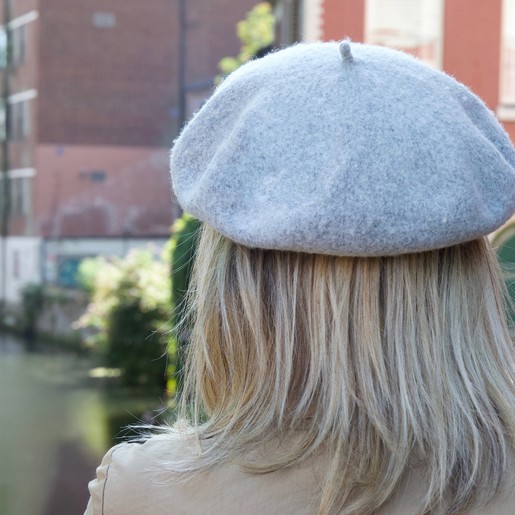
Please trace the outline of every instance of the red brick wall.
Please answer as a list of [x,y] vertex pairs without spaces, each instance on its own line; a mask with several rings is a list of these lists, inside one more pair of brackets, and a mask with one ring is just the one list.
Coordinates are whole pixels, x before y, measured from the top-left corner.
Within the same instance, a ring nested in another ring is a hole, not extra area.
[[[45,0],[39,8],[39,20],[27,25],[27,61],[15,71],[11,90],[17,92],[33,88],[38,90],[38,98],[31,101],[33,119],[31,136],[25,141],[11,143],[11,168],[35,167],[38,173],[33,180],[34,200],[34,219],[12,214],[10,234],[28,234],[32,232],[46,236],[120,236],[128,229],[133,236],[166,235],[177,209],[172,206],[167,154],[177,130],[178,77],[178,0],[89,0],[85,3],[66,0]],[[257,0],[186,0],[187,12],[186,83],[209,82],[218,72],[217,63],[223,56],[238,54],[240,43],[236,36],[236,22],[243,18]],[[92,18],[94,12],[111,12],[117,17],[114,28],[95,28]],[[37,0],[16,0],[14,17],[39,7]],[[89,172],[105,170],[106,180],[98,183],[90,180]]]
[[506,130],[513,144],[515,145],[515,122],[503,122],[504,127]]
[[[10,84],[10,94],[38,88],[38,54],[36,50],[39,42],[39,19],[24,25],[25,37],[25,56],[23,61],[16,63],[12,70]],[[31,131],[27,138],[19,141],[13,141],[10,145],[9,155],[10,169],[29,168],[34,167],[34,150],[37,139],[37,99],[28,101]],[[10,219],[9,234],[18,235],[31,235],[33,230],[33,218],[31,213],[23,214],[12,211]],[[11,21],[31,11],[38,9],[39,1],[35,0],[17,0],[11,2]],[[0,20],[4,23],[4,0],[0,0]],[[29,198],[29,203],[33,200]],[[2,151],[0,147],[0,155]]]
[[[445,4],[444,57],[444,70],[471,88],[476,94],[480,96],[494,112],[499,105],[501,52],[502,16],[502,0],[493,0],[486,2],[479,0],[446,0]],[[515,123],[501,120],[512,141],[515,142]]]
[[479,0],[446,0],[445,5],[444,54],[443,67],[445,71],[467,85],[486,102],[491,109],[495,110],[498,106],[499,94],[502,0],[490,0],[486,2]]
[[[73,143],[142,146],[170,146],[177,128],[178,77],[178,41],[179,31],[178,2],[167,0],[144,2],[140,0],[91,0],[87,2],[70,2],[66,0],[46,0],[41,15],[40,141],[46,143]],[[187,0],[187,49],[186,82],[190,83],[212,78],[217,72],[217,63],[223,56],[236,54],[240,48],[235,33],[235,23],[244,16],[255,0],[219,0],[213,3],[200,0]],[[94,11],[115,13],[117,26],[107,29],[93,27],[92,18]]]
[[[85,2],[70,2],[66,0],[46,0],[40,15],[41,22],[39,140],[44,143],[76,143],[106,145],[167,146],[175,128],[170,112],[176,102],[175,79],[177,56],[177,20],[176,3],[168,0],[154,0],[150,3],[139,0],[92,0]],[[92,19],[94,12],[112,12],[117,19],[114,28],[95,28]]]
[[[39,43],[39,19],[29,23],[24,26],[26,46],[24,62],[18,63],[13,67],[10,78],[10,94],[32,89],[37,89],[39,80],[38,75],[39,56],[37,50]],[[33,165],[32,152],[38,132],[33,130],[29,138],[22,143],[24,144],[17,143],[13,144],[11,150],[11,168],[19,168]],[[39,2],[36,0],[11,0],[11,20],[12,20],[33,10],[37,10]],[[37,101],[30,101],[32,118],[31,126],[34,130],[36,126]],[[0,19],[3,24],[3,17],[5,0],[0,0]]]
[[[25,58],[23,62],[15,66],[11,75],[10,90],[12,94],[38,88],[39,77],[38,79],[39,64],[36,50],[38,46],[39,36],[39,19],[25,25],[26,45],[26,49]],[[30,167],[34,167],[34,149],[37,139],[37,120],[38,98],[27,101],[30,117],[30,131],[29,135],[26,139],[19,141],[13,141],[10,146],[10,164],[12,169]]]
[[168,166],[168,153],[166,149],[147,148],[109,147],[99,147],[80,145],[40,145],[37,150],[39,169],[45,171],[38,174],[35,191],[38,233],[46,237],[119,236],[125,233],[136,236],[167,235],[173,218],[177,213],[177,206],[173,204]]
[[353,41],[362,42],[364,38],[364,32],[365,0],[324,0],[323,5],[322,39],[327,40],[340,40],[346,37],[350,37]]

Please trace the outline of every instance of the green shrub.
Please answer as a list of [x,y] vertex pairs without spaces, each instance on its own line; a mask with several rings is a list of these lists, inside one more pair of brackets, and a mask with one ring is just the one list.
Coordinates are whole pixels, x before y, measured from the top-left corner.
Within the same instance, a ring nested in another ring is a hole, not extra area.
[[94,329],[93,334],[89,339],[90,346],[99,354],[105,366],[119,368],[122,373],[122,382],[128,386],[158,386],[163,389],[166,384],[166,350],[170,311],[170,281],[168,260],[164,259],[165,254],[158,260],[150,250],[133,250],[124,258],[109,258],[102,257],[84,260],[79,267],[79,280],[91,293],[91,299],[86,312],[77,322],[77,326]]
[[33,283],[29,283],[22,288],[20,292],[21,296],[21,306],[22,310],[21,317],[21,326],[20,328],[27,343],[31,345],[35,345],[35,340],[38,330],[38,323],[43,311],[45,304],[45,295],[44,286],[41,284]]

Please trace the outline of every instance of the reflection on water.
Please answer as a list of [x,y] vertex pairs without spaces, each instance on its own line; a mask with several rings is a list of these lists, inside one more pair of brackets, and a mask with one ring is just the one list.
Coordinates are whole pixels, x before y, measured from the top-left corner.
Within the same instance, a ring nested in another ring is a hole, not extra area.
[[160,408],[161,402],[158,396],[139,398],[100,388],[89,376],[90,363],[83,358],[71,355],[25,352],[23,344],[13,336],[0,334],[0,515],[67,515],[82,514],[88,499],[87,483],[94,475],[95,469],[106,450],[123,436],[122,426],[137,422],[143,413]]

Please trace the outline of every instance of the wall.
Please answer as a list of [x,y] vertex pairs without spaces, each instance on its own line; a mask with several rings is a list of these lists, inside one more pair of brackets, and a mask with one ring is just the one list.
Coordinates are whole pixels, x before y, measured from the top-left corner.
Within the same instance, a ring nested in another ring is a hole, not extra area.
[[[139,0],[91,0],[87,2],[71,2],[67,0],[45,0],[45,5],[41,12],[41,68],[39,109],[40,142],[59,144],[121,145],[169,147],[177,132],[178,112],[179,23],[178,1],[154,0],[150,3]],[[223,56],[237,54],[239,49],[235,25],[257,1],[255,0],[186,0],[186,85],[202,81],[211,81],[218,72],[217,63]],[[104,26],[100,27],[93,22],[100,15],[104,16]]]
[[[22,59],[13,54],[15,61],[10,76],[10,88],[9,103],[11,107],[11,127],[15,128],[18,117],[14,116],[15,109],[18,113],[22,105],[28,110],[28,133],[22,138],[17,137],[9,145],[9,177],[14,179],[12,186],[13,196],[18,198],[17,190],[23,191],[25,209],[21,210],[17,208],[16,201],[12,201],[9,229],[10,234],[17,235],[33,236],[33,212],[31,208],[32,200],[31,196],[32,186],[31,175],[26,173],[34,166],[34,148],[36,139],[37,99],[38,69],[38,60],[37,51],[39,36],[38,2],[34,0],[20,0],[12,3],[11,24],[13,40],[24,41],[24,50]],[[0,2],[3,16],[4,1]],[[0,147],[0,160],[3,160],[2,150]],[[13,53],[17,46],[13,44]],[[20,34],[24,34],[24,38],[20,38]]]
[[444,54],[443,67],[445,71],[470,87],[493,110],[497,109],[499,98],[500,57],[501,33],[501,14],[502,0],[477,1],[463,0],[447,0],[444,7],[445,11],[444,34]]
[[105,256],[124,256],[132,249],[148,248],[156,255],[160,254],[169,238],[128,238],[74,238],[52,239],[43,240],[41,248],[42,275],[45,283],[55,284],[66,287],[75,285],[74,275],[81,260],[88,257]]
[[46,237],[128,236],[168,236],[172,222],[178,213],[178,206],[173,203],[168,160],[168,149],[72,145],[39,145],[37,149],[36,204],[36,226],[39,233]]
[[28,283],[37,283],[41,282],[40,264],[40,246],[41,242],[40,238],[33,238],[12,236],[5,239],[0,237],[0,271],[4,270],[2,261],[4,254],[1,250],[3,245],[6,244],[6,267],[7,273],[5,278],[6,282],[6,301],[9,303],[18,303],[20,299],[20,289]]
[[85,2],[71,2],[67,0],[46,0],[40,14],[41,34],[40,61],[41,65],[39,107],[39,141],[43,143],[81,143],[95,145],[167,146],[176,130],[171,110],[177,101],[175,88],[176,78],[178,15],[176,1],[153,0],[152,5],[138,0],[93,0]]
[[322,39],[327,40],[340,40],[348,36],[352,41],[362,42],[364,39],[364,24],[365,0],[325,0],[323,7]]

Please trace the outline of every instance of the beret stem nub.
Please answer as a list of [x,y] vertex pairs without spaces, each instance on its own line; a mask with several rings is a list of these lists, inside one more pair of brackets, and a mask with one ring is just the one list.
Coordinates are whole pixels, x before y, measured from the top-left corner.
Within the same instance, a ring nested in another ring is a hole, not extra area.
[[352,62],[354,61],[353,54],[352,56],[349,40],[345,40],[340,43],[339,48],[343,63],[344,62]]

